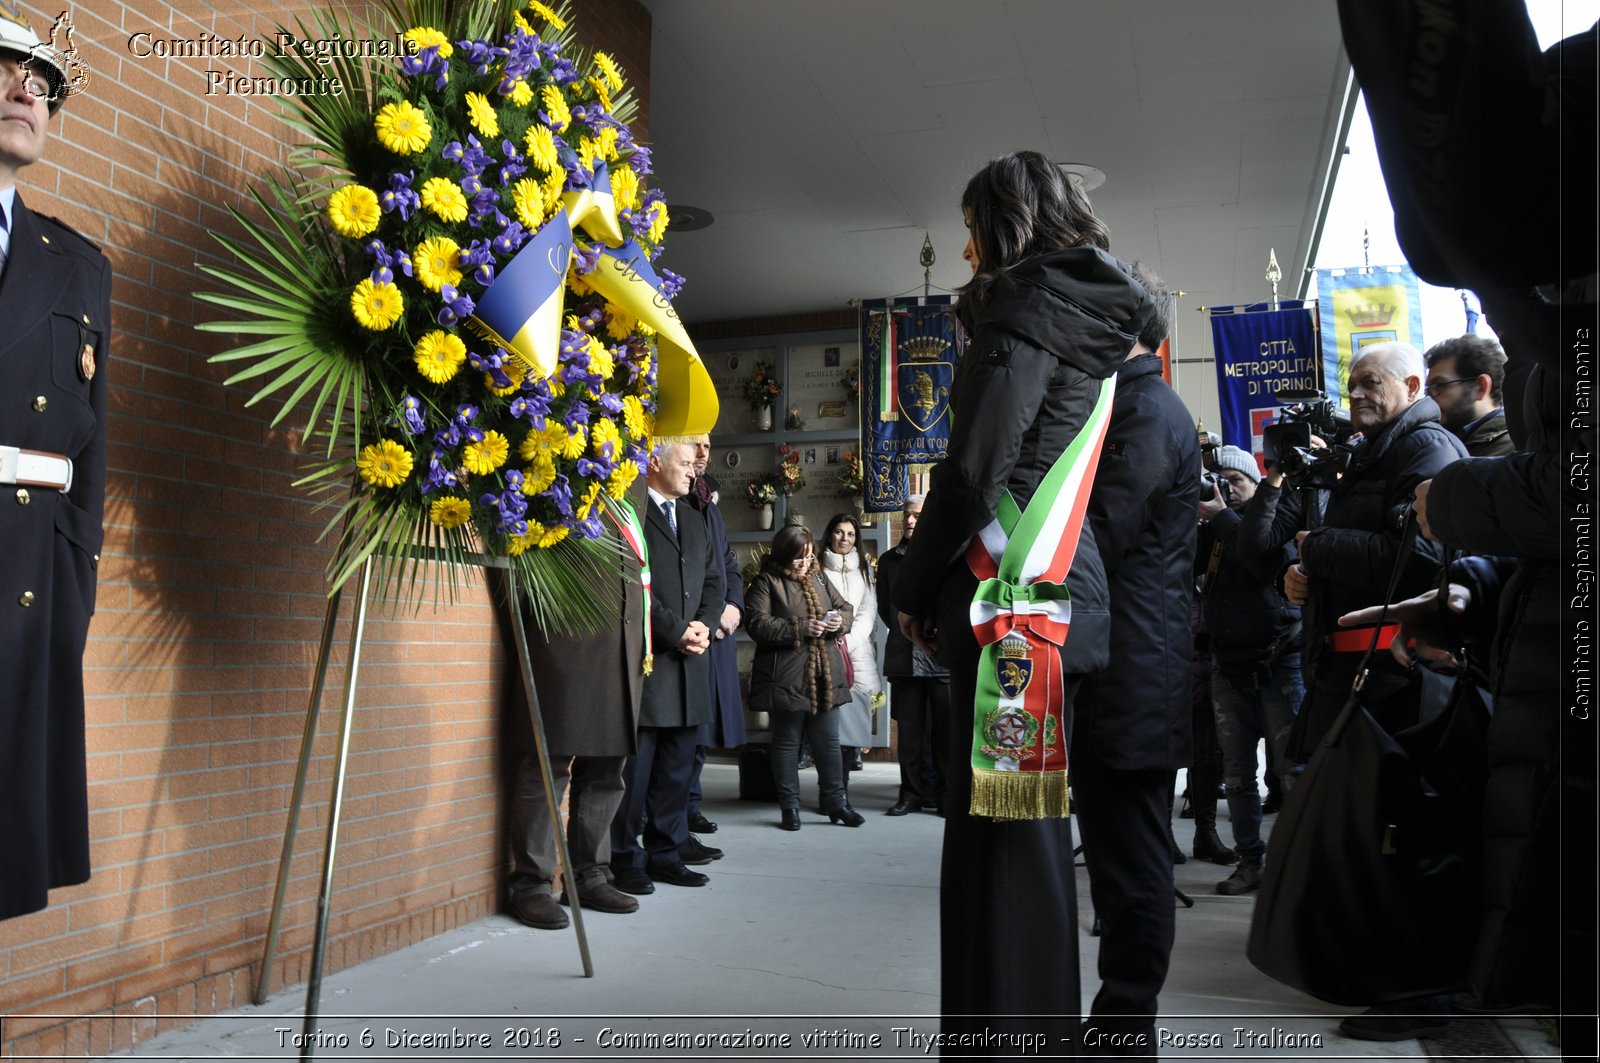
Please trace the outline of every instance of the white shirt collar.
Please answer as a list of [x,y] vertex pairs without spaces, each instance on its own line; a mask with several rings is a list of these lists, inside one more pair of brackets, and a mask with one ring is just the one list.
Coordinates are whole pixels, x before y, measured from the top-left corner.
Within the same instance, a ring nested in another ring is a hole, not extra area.
[[0,213],[4,219],[4,224],[0,224],[0,249],[9,250],[10,240],[13,227],[14,205],[16,189],[14,185],[0,190]]

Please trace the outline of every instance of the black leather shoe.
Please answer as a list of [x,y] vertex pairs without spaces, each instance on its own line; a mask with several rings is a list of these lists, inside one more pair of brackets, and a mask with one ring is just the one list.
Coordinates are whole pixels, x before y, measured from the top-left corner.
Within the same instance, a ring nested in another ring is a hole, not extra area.
[[905,799],[901,799],[884,814],[897,817],[908,815],[917,807],[916,803]]
[[[638,900],[608,883],[599,882],[579,888],[579,905],[585,909],[620,914],[626,914],[636,912],[640,906]],[[571,905],[570,894],[564,890],[560,897],[560,904]]]
[[705,834],[715,833],[718,829],[718,824],[710,820],[697,810],[688,817],[689,830],[694,833]]
[[532,928],[554,930],[565,928],[569,925],[569,917],[557,904],[554,898],[548,893],[534,893],[512,898],[509,908],[512,915],[522,923]]
[[1238,896],[1259,889],[1263,873],[1262,867],[1250,865],[1240,864],[1230,877],[1216,886],[1216,893],[1225,896]]
[[708,864],[715,860],[720,859],[725,855],[723,849],[707,846],[691,834],[689,838],[679,846],[679,854],[684,864],[697,865]]
[[633,868],[615,872],[614,884],[617,889],[625,893],[642,896],[651,894],[655,891],[655,887],[649,874],[644,869]]
[[1239,862],[1239,855],[1235,850],[1224,845],[1214,829],[1207,830],[1197,830],[1195,835],[1193,853],[1195,859],[1206,861],[1225,866]]
[[698,887],[706,885],[709,881],[709,876],[692,870],[681,863],[669,865],[656,865],[648,868],[648,875],[654,882],[686,887]]
[[1272,815],[1277,813],[1281,810],[1283,802],[1283,795],[1280,789],[1269,788],[1262,805],[1262,815]]
[[797,831],[801,829],[801,821],[798,809],[781,809],[781,817],[780,828],[787,831]]
[[831,823],[844,825],[848,827],[857,828],[863,825],[866,820],[847,803],[825,812]]

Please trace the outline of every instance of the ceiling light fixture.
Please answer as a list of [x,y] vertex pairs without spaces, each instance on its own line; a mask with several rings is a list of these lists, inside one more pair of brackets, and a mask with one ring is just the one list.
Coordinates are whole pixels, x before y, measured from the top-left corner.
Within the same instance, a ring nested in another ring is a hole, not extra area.
[[1106,173],[1093,165],[1071,162],[1064,162],[1057,164],[1074,184],[1078,186],[1082,192],[1094,191],[1106,182]]
[[709,228],[714,222],[714,216],[708,211],[694,206],[667,204],[669,227],[672,231],[687,232]]

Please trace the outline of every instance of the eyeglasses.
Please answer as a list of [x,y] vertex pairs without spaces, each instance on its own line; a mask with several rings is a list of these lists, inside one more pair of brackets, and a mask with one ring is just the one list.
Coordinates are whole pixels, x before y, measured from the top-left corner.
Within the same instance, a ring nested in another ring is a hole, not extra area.
[[1452,379],[1429,381],[1426,387],[1426,391],[1431,396],[1436,396],[1449,386],[1469,381],[1476,378],[1456,378]]
[[52,82],[43,71],[31,63],[7,59],[0,59],[0,73],[8,73],[14,78],[20,77],[25,92],[31,97],[49,102],[55,98]]

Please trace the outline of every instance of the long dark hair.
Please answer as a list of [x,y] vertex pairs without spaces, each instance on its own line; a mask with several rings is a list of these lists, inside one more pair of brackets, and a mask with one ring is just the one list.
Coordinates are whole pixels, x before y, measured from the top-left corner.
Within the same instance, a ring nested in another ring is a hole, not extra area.
[[767,564],[780,574],[784,574],[792,563],[802,556],[809,547],[815,556],[815,543],[812,535],[807,528],[801,525],[789,525],[780,529],[773,538],[767,560]]
[[979,271],[959,291],[968,311],[986,302],[995,285],[1006,283],[1008,271],[1023,259],[1072,247],[1089,246],[1110,250],[1109,230],[1094,214],[1087,197],[1056,164],[1035,151],[1021,151],[993,159],[969,179],[960,204],[973,236],[979,259]]
[[868,584],[872,584],[872,570],[861,541],[862,529],[859,521],[855,514],[848,512],[842,512],[833,516],[827,524],[822,540],[822,549],[831,550],[832,538],[836,529],[847,522],[854,528],[856,536],[856,549],[859,565],[863,579]]

